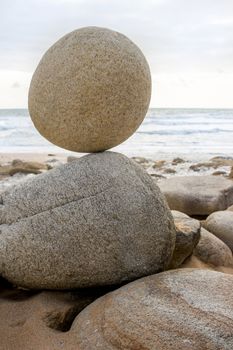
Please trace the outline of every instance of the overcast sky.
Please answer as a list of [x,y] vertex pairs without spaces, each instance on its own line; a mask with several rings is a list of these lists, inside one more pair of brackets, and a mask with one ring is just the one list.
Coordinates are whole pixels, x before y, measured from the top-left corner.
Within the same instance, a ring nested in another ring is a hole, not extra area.
[[0,108],[12,108],[27,107],[27,97],[31,76],[44,52],[57,40],[66,33],[80,27],[94,25],[111,28],[123,33],[133,40],[142,50],[147,58],[151,69],[153,84],[151,107],[192,107],[233,108],[233,0],[37,0],[0,0]]

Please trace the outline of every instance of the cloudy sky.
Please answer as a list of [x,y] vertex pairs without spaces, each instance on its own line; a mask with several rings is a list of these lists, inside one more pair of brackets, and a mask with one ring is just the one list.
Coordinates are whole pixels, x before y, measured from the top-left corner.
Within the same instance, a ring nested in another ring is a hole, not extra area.
[[92,25],[107,27],[122,32],[130,38],[142,49],[150,64],[153,82],[153,91],[151,103],[151,107],[192,107],[233,108],[233,0],[36,0],[0,0],[0,108],[19,108],[27,107],[27,94],[32,74],[45,50],[66,33],[80,27]]

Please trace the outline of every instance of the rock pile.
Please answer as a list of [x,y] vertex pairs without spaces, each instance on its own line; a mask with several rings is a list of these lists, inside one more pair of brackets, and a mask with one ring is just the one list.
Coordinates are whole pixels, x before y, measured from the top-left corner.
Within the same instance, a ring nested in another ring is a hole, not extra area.
[[[67,164],[59,166],[8,189],[0,194],[0,327],[1,349],[34,350],[99,350],[152,349],[229,350],[233,348],[233,276],[230,276],[232,265],[232,252],[223,242],[201,227],[200,222],[185,215],[207,215],[216,210],[226,210],[233,202],[233,188],[231,180],[220,181],[214,176],[208,181],[209,189],[199,181],[188,197],[189,182],[183,178],[177,183],[161,180],[160,187],[164,193],[171,208],[185,212],[170,211],[165,198],[153,179],[145,170],[147,163],[141,156],[136,159],[143,167],[121,154],[110,152],[102,152],[122,142],[134,132],[145,116],[150,99],[151,83],[149,67],[141,51],[125,36],[107,29],[88,27],[70,33],[53,45],[43,57],[33,77],[29,94],[29,108],[32,119],[41,134],[54,143],[66,149],[84,152],[97,152],[78,159],[72,157]],[[26,171],[43,172],[44,168],[37,164],[17,164],[0,170],[13,172],[20,168]],[[205,224],[229,245],[230,232],[224,235],[210,216]],[[190,269],[173,269],[194,264],[192,260],[204,270]],[[226,274],[208,270],[229,269]],[[176,158],[174,164],[182,163],[182,159]],[[224,217],[233,215],[229,209]],[[164,165],[157,162],[155,169]],[[232,226],[229,219],[227,229]]]

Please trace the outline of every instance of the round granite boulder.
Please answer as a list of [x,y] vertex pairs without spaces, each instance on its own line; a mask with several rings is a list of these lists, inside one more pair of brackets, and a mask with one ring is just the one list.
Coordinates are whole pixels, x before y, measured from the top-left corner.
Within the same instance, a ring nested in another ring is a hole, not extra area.
[[161,271],[167,268],[171,259],[175,243],[175,229],[171,214],[160,191],[151,178],[141,167],[121,154],[109,152],[91,154],[42,174],[4,192],[0,197],[0,274],[14,284],[25,287],[34,288],[64,289],[117,284]]
[[233,349],[233,276],[215,271],[192,269],[179,269],[161,273],[138,280],[100,298],[86,308],[78,315],[73,324],[69,335],[71,339],[77,338],[75,342],[79,350],[116,350],[134,350],[138,349],[163,350],[228,350]]
[[144,119],[149,105],[151,93],[151,79],[149,66],[140,49],[124,35],[108,29],[96,27],[86,27],[67,34],[54,44],[43,56],[32,78],[29,93],[29,111],[34,125],[43,136],[56,145],[69,150],[83,152],[93,152],[102,151],[113,147],[121,143],[134,133]]

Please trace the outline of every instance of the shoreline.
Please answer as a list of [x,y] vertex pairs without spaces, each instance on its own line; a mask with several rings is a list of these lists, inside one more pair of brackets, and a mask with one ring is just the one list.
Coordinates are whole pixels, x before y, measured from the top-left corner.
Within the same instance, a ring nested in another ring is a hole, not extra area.
[[[193,157],[189,159],[180,157],[180,155],[170,155],[170,159],[167,157],[156,159],[152,159],[140,156],[134,157],[129,157],[142,166],[157,182],[161,179],[168,178],[175,176],[189,176],[212,175],[228,177],[232,171],[233,167],[233,157],[226,156],[224,157],[217,157],[198,159],[194,160]],[[58,166],[82,157],[85,154],[69,153],[37,153],[30,152],[26,153],[0,153],[0,191],[1,191],[10,186],[15,185],[29,178]]]
[[43,153],[31,152],[25,153],[27,152],[20,153],[14,152],[11,152],[7,153],[0,153],[0,165],[9,163],[16,159],[19,159],[23,161],[30,161],[47,162],[54,158],[55,158],[61,162],[65,163],[67,158],[70,154],[66,153]]

